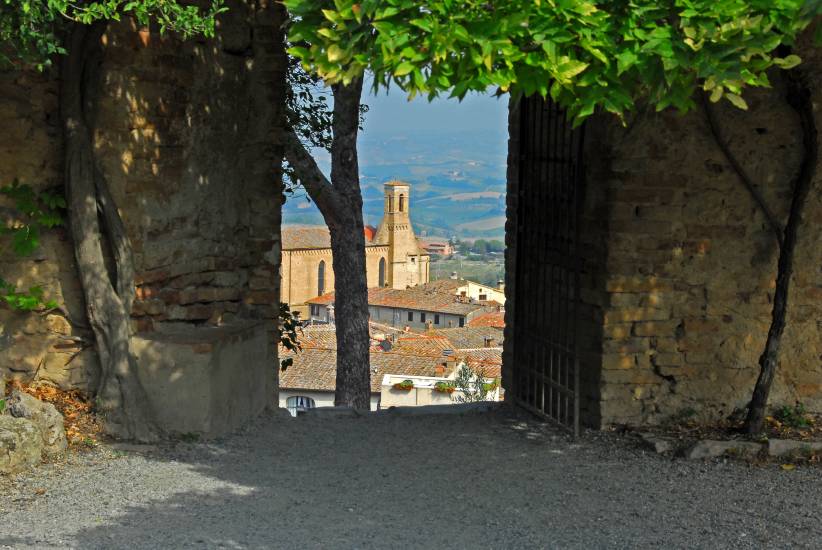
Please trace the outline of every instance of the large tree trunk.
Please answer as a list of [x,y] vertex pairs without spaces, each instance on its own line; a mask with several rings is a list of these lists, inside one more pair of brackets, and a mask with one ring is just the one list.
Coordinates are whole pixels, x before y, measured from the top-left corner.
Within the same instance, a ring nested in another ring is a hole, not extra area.
[[[88,84],[93,81],[94,62],[99,59],[100,41],[106,25],[97,23],[91,27],[75,24],[70,33],[67,56],[63,60],[61,74],[60,109],[64,135],[65,159],[65,183],[69,223],[74,243],[75,255],[86,304],[86,312],[95,337],[101,369],[100,383],[97,392],[98,408],[103,414],[107,432],[119,437],[148,441],[157,439],[158,431],[148,408],[145,391],[138,379],[136,362],[130,351],[130,311],[134,293],[132,253],[122,221],[102,175],[97,171],[89,126],[86,117]],[[103,247],[107,247],[114,266],[114,274],[109,272]],[[101,224],[106,233],[105,238],[101,231]]]
[[329,225],[335,278],[335,306],[337,349],[337,362],[335,404],[349,406],[367,411],[370,407],[369,314],[365,254],[364,229],[357,149],[357,136],[359,125],[362,79],[358,80],[347,86],[338,85],[334,87],[333,131],[331,181],[342,202],[343,210]]
[[772,320],[764,350],[759,360],[760,372],[752,397],[744,427],[745,431],[751,435],[762,432],[768,400],[777,369],[780,345],[786,322],[790,284],[792,275],[795,249],[802,213],[813,185],[818,159],[818,136],[814,117],[811,93],[806,77],[800,69],[795,69],[786,73],[787,93],[787,101],[797,113],[800,121],[803,139],[803,158],[794,186],[789,216],[786,224],[778,261],[778,270],[772,312]]
[[333,136],[331,148],[332,162],[331,182],[324,176],[292,128],[284,133],[287,159],[295,174],[319,208],[330,231],[335,279],[335,308],[337,347],[337,363],[335,404],[366,410],[370,408],[370,383],[369,322],[362,198],[359,180],[357,145],[362,87],[362,80],[358,79],[347,86],[338,85],[334,87]]

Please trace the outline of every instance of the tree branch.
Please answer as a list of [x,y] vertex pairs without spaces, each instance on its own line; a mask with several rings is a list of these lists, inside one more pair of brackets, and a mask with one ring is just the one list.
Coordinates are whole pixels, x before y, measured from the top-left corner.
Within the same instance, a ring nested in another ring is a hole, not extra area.
[[343,207],[339,195],[332,185],[319,168],[315,160],[309,153],[293,129],[286,129],[284,133],[286,158],[297,178],[306,190],[311,198],[317,205],[325,220],[327,225],[331,225],[337,222]]
[[764,215],[780,247],[782,246],[783,238],[783,230],[781,225],[750,177],[731,151],[728,143],[721,134],[716,114],[710,101],[704,94],[702,100],[709,128],[717,144],[736,173],[739,179]]

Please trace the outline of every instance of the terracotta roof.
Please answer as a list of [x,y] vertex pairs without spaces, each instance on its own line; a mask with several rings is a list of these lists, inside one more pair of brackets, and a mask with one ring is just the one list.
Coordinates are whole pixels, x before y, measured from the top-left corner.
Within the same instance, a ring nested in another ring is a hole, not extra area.
[[[397,308],[436,313],[446,313],[464,316],[486,307],[481,304],[475,303],[466,303],[456,300],[454,295],[429,289],[424,285],[403,290],[388,288],[373,288],[368,290],[368,301],[369,305]],[[306,304],[324,304],[333,303],[333,292],[330,299],[328,294],[308,300]]]
[[325,305],[334,304],[334,292],[330,292],[320,296],[318,296],[306,302],[308,304]]
[[309,348],[319,349],[336,350],[336,327],[333,325],[314,325],[305,327],[298,331],[298,337],[300,344],[304,349]]
[[484,348],[487,337],[492,337],[494,341],[494,347],[502,346],[503,340],[503,330],[495,327],[469,327],[450,328],[444,329],[435,329],[427,333],[433,336],[439,336],[447,338],[453,345],[455,350],[474,350]]
[[490,348],[486,348],[470,350],[459,350],[456,356],[460,359],[466,360],[469,364],[476,363],[495,365],[501,365],[502,361],[502,347],[494,347]]
[[324,226],[284,226],[281,230],[282,250],[330,248],[330,234],[328,228]]
[[434,357],[443,357],[443,350],[453,349],[452,343],[446,338],[442,336],[431,336],[424,334],[405,333],[395,338],[390,351],[394,353]]
[[[280,388],[292,390],[334,391],[336,386],[336,351],[330,350],[308,348],[296,353],[281,350],[280,357],[293,359],[293,364],[284,372],[280,373]],[[380,393],[382,379],[385,374],[412,376],[437,376],[436,367],[444,362],[439,358],[432,358],[386,352],[378,352],[372,351],[370,355],[371,371],[371,393]]]
[[468,327],[482,327],[505,328],[505,313],[500,311],[481,314],[473,318],[467,323]]
[[[325,226],[284,226],[281,230],[282,250],[324,249],[331,247],[330,236],[329,229]],[[364,227],[364,234],[366,243],[371,244],[376,234],[376,229],[372,226],[368,225]]]
[[467,285],[467,281],[460,279],[441,279],[428,282],[418,287],[432,292],[436,292],[447,293],[452,295],[455,294],[458,289]]

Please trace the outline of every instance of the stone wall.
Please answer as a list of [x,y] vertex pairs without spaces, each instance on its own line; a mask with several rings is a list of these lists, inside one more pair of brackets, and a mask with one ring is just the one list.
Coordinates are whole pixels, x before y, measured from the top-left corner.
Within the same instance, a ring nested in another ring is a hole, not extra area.
[[[600,419],[602,423],[646,423],[695,412],[705,418],[716,418],[747,406],[758,372],[758,364],[770,323],[778,253],[776,240],[763,216],[712,137],[703,109],[698,109],[684,118],[671,112],[640,116],[628,130],[601,122],[593,125],[589,160],[598,177],[588,180],[608,205],[601,228],[607,233],[607,253],[602,269],[604,279],[596,300],[603,304],[601,320],[604,332],[601,348]],[[822,410],[822,194],[819,185],[820,173],[808,202],[800,231],[785,334],[771,404],[790,404],[800,401],[814,410]],[[787,105],[781,80],[775,75],[775,89],[746,92],[750,109],[746,113],[725,105],[715,106],[720,126],[731,148],[783,225],[787,219],[791,183],[801,160],[801,136],[797,114]],[[822,65],[809,58],[806,69],[820,76]],[[822,100],[822,89],[816,77],[816,89]]]
[[[274,3],[233,1],[219,22],[216,39],[181,41],[152,29],[139,31],[130,20],[110,26],[103,38],[103,57],[91,110],[98,163],[121,212],[134,249],[137,291],[133,314],[136,332],[165,332],[193,326],[228,324],[250,318],[274,319],[279,296],[280,152],[276,132],[280,120],[284,77],[280,9]],[[98,370],[90,333],[84,326],[84,305],[68,234],[62,228],[45,235],[39,251],[32,258],[20,259],[3,251],[0,276],[23,288],[38,284],[67,311],[46,315],[19,313],[0,307],[0,375],[27,379],[42,378],[66,387],[92,387]],[[7,125],[0,137],[0,183],[16,178],[39,189],[61,188],[62,152],[57,106],[58,86],[54,73],[0,73],[0,114]],[[5,219],[14,215],[8,203],[0,203]]]
[[[582,231],[581,315],[579,323],[581,411],[583,422],[595,426],[656,423],[691,414],[705,420],[723,417],[747,405],[759,370],[758,363],[770,323],[778,251],[776,241],[763,216],[716,143],[701,106],[685,117],[670,111],[661,113],[639,112],[626,127],[604,116],[589,120],[586,130],[586,181]],[[820,169],[808,202],[800,230],[790,297],[789,314],[771,403],[775,405],[802,403],[812,410],[822,410],[822,186]],[[721,128],[738,160],[743,164],[782,223],[787,219],[791,181],[798,171],[802,146],[798,117],[786,102],[781,77],[773,75],[774,89],[745,92],[750,109],[744,112],[723,104],[715,106]],[[536,295],[538,282],[528,282],[534,289],[516,289],[516,258],[535,251],[517,249],[520,120],[517,105],[512,103],[510,120],[506,287],[507,295],[503,384],[512,396],[517,373],[513,350],[522,334],[514,327],[515,293]],[[822,59],[817,49],[802,50],[817,104],[822,100]],[[822,128],[822,116],[817,114],[817,127]]]

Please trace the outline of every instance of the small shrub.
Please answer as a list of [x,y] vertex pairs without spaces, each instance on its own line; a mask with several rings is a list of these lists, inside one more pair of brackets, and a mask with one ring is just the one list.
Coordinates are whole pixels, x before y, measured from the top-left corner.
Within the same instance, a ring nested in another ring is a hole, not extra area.
[[795,406],[792,407],[787,405],[777,409],[774,414],[774,418],[783,424],[792,428],[797,429],[810,427],[811,422],[807,416],[807,411],[802,403],[797,402]]
[[440,381],[434,385],[434,391],[441,393],[445,393],[452,394],[456,389],[453,383]]
[[393,386],[394,389],[404,391],[409,391],[414,388],[413,380],[407,379],[400,382],[395,383]]

